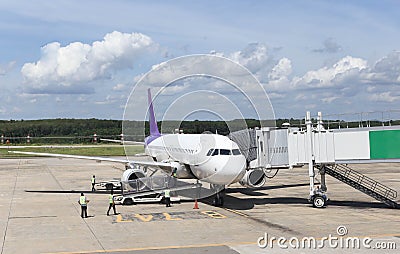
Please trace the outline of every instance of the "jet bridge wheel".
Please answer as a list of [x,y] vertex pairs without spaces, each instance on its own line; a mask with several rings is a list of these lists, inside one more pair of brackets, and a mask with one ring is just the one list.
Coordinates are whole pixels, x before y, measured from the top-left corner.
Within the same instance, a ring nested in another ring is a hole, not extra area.
[[318,208],[322,208],[326,206],[326,198],[320,195],[316,195],[312,197],[312,199],[313,207]]

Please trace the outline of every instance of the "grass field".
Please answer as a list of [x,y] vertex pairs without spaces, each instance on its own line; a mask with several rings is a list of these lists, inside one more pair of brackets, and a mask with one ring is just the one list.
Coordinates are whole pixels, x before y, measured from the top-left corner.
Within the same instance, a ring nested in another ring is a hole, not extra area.
[[[92,146],[86,146],[88,147],[82,146],[68,146],[56,147],[58,146],[46,147],[34,146],[30,147],[18,148],[10,146],[9,148],[3,147],[0,150],[0,158],[5,158],[28,157],[32,157],[32,155],[24,155],[12,154],[8,153],[9,150],[12,151],[35,152],[40,153],[45,153],[68,154],[72,155],[95,156],[125,156],[125,152],[124,147],[120,145],[106,146],[100,146],[96,147]],[[139,145],[137,146],[129,146],[129,154],[137,154],[145,152],[143,146]]]

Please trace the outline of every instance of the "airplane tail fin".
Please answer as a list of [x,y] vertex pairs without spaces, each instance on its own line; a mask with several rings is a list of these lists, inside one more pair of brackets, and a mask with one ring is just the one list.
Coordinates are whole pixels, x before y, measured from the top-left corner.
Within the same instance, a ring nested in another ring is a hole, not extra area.
[[151,93],[149,88],[148,90],[148,95],[149,113],[149,120],[150,132],[150,136],[159,136],[161,135],[158,128],[156,118],[155,120],[155,115],[152,100],[152,98]]

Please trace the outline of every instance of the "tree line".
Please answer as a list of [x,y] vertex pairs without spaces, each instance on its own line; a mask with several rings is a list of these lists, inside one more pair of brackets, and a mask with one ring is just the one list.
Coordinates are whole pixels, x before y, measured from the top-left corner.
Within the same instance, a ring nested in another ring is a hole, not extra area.
[[[0,120],[0,133],[3,143],[8,139],[14,143],[26,143],[29,134],[32,143],[82,143],[93,142],[93,135],[95,134],[103,138],[119,139],[123,128],[136,129],[138,133],[143,133],[142,137],[137,137],[132,139],[143,140],[144,136],[149,135],[149,122],[137,121],[107,120],[93,119],[53,119],[31,120]],[[231,132],[247,128],[254,128],[262,126],[267,126],[271,127],[275,126],[280,127],[283,123],[287,122],[294,126],[305,127],[304,119],[290,119],[278,119],[274,121],[261,121],[253,119],[225,121],[202,121],[198,120],[192,121],[170,121],[158,122],[159,129],[163,133],[174,133],[177,129],[181,129],[185,133],[192,134],[209,132],[223,135],[227,135]],[[359,122],[347,123],[337,120],[329,120],[324,122],[325,127],[336,128],[356,127],[361,126]],[[393,125],[400,124],[396,121],[383,123],[379,121],[361,123],[364,126],[368,125],[372,126]],[[317,120],[313,119],[314,123]]]

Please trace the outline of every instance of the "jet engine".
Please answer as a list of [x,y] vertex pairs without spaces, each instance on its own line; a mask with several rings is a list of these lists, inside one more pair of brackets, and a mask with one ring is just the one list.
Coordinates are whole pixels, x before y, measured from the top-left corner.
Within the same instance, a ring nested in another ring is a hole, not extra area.
[[144,177],[146,177],[146,175],[144,171],[140,169],[134,168],[130,168],[126,170],[125,170],[121,178],[122,183],[123,182],[133,180]]
[[266,181],[266,177],[263,171],[261,170],[253,170],[255,169],[251,170],[246,171],[246,172],[243,178],[238,182],[245,187],[256,188],[260,187],[264,185]]
[[[148,182],[144,182],[139,180],[138,179],[146,177],[146,175],[144,171],[138,168],[128,168],[128,169],[124,171],[123,175],[121,177],[121,186],[123,189],[123,191],[134,191],[143,190],[147,187],[146,184]],[[134,181],[137,180],[139,181]]]

